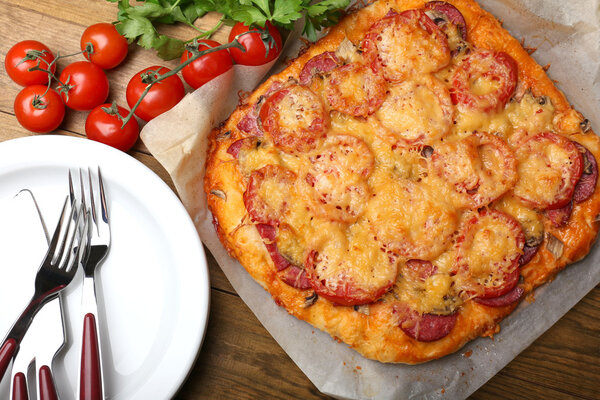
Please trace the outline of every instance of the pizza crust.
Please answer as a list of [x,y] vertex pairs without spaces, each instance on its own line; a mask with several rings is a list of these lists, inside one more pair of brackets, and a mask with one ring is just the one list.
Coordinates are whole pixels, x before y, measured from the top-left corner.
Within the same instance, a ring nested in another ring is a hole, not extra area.
[[[335,51],[345,38],[357,44],[370,26],[387,13],[390,8],[400,11],[422,7],[423,1],[379,1],[347,17],[324,37],[295,60],[281,73],[271,77],[246,99],[246,103],[240,106],[223,125],[211,133],[204,186],[219,238],[230,254],[240,262],[252,277],[270,293],[277,304],[283,307],[292,315],[330,334],[333,338],[344,342],[366,357],[385,362],[414,364],[436,359],[456,351],[478,336],[490,336],[499,331],[499,322],[513,311],[518,303],[496,308],[484,306],[472,301],[462,303],[454,328],[442,339],[431,342],[420,342],[408,336],[398,327],[399,321],[387,302],[370,303],[368,315],[357,311],[352,307],[338,306],[322,298],[307,308],[307,298],[313,293],[312,289],[299,290],[283,282],[278,276],[272,260],[255,226],[251,223],[244,204],[245,179],[237,167],[237,161],[226,151],[232,143],[241,137],[237,125],[261,97],[277,82],[298,77],[302,68],[310,58],[325,51]],[[554,126],[557,132],[584,145],[600,161],[600,139],[591,131],[582,134],[579,124],[582,119],[579,113],[572,109],[562,93],[553,84],[544,71],[509,33],[503,29],[498,21],[473,2],[464,0],[450,1],[464,16],[468,30],[468,41],[478,47],[506,52],[517,62],[519,69],[519,86],[530,89],[535,96],[547,96],[555,109]],[[545,239],[535,257],[521,269],[522,286],[527,294],[538,286],[550,280],[567,265],[585,257],[594,242],[599,228],[596,218],[600,211],[600,191],[596,191],[587,201],[575,205],[568,225],[557,229],[544,217]],[[564,250],[558,259],[545,247],[550,234],[564,243]]]

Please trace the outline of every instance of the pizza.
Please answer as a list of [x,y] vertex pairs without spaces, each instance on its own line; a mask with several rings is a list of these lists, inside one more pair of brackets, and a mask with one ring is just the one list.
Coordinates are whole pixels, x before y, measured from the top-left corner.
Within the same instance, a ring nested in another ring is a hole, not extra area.
[[472,339],[498,333],[500,322],[522,301],[533,301],[533,289],[552,279],[560,270],[588,254],[599,228],[600,192],[596,190],[600,141],[581,114],[575,110],[530,55],[492,16],[470,0],[433,1],[403,0],[379,0],[349,14],[323,37],[242,101],[229,119],[211,133],[204,185],[217,234],[229,253],[292,315],[324,331],[370,359],[394,363],[422,363],[455,352]]

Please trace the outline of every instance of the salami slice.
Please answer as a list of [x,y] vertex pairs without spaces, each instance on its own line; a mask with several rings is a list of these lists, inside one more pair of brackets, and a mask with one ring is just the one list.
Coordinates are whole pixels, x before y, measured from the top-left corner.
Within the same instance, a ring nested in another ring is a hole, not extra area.
[[557,209],[550,209],[545,212],[546,216],[551,220],[552,224],[556,227],[562,227],[567,225],[573,210],[573,201],[571,201],[566,205]]
[[242,132],[255,136],[261,136],[262,134],[258,121],[258,114],[254,108],[253,108],[238,122],[237,127]]
[[524,292],[523,288],[519,286],[515,286],[513,289],[501,296],[496,297],[492,298],[476,298],[474,299],[477,303],[491,307],[501,307],[509,305],[521,299]]
[[588,199],[594,193],[598,177],[598,168],[596,159],[590,151],[582,145],[576,142],[573,142],[580,152],[582,153],[584,165],[581,177],[575,187],[573,197],[573,201],[576,203],[580,203]]
[[447,32],[447,24],[449,23],[455,25],[462,40],[467,40],[467,32],[465,19],[461,12],[454,6],[444,1],[430,1],[425,4],[425,9],[427,14],[431,13],[433,18],[431,18],[436,25],[438,25],[442,31]]
[[488,298],[498,297],[508,292],[516,286],[520,277],[519,263],[525,242],[525,238],[520,224],[509,215],[499,211],[490,209],[491,210],[483,210],[466,221],[462,224],[456,241],[457,255],[456,261],[457,273],[461,288],[473,297]]
[[257,224],[256,226],[259,233],[264,240],[265,245],[268,251],[275,266],[277,271],[281,271],[293,265],[284,257],[280,253],[275,242],[276,236],[276,228],[270,225],[266,224]]
[[307,277],[306,270],[295,265],[291,265],[282,271],[278,274],[282,281],[291,286],[301,290],[308,289],[312,287],[308,278]]
[[404,306],[405,307],[397,307],[395,311],[400,315],[400,328],[409,336],[417,341],[426,342],[430,342],[442,339],[450,333],[456,324],[458,313],[454,313],[447,315],[425,314],[421,314]]
[[392,145],[398,144],[411,146],[415,145],[432,144],[447,134],[452,124],[454,112],[454,108],[451,101],[449,93],[445,85],[435,77],[428,75],[416,80],[410,80],[390,87],[388,95],[383,97],[384,101],[374,115],[383,127],[377,134],[381,136]]
[[530,262],[538,251],[541,244],[537,244],[539,245],[531,246],[525,245],[523,249],[523,254],[522,254],[520,259],[519,260],[519,266],[523,266]]
[[334,52],[328,51],[313,57],[305,64],[299,75],[299,83],[302,85],[309,85],[314,76],[326,73],[331,71],[339,65],[339,61]]
[[279,251],[275,241],[277,232],[276,228],[267,224],[257,224],[256,227],[259,233],[264,240],[265,245],[274,264],[279,276],[282,281],[291,286],[300,289],[306,289],[311,288],[311,286],[304,269],[298,266],[293,264],[282,255]]
[[344,222],[353,222],[362,214],[369,197],[370,193],[367,183],[368,178],[374,166],[374,157],[369,147],[362,139],[349,135],[329,135],[321,149],[310,157],[311,165],[304,180],[309,184],[309,195],[312,201],[312,209],[321,217]]

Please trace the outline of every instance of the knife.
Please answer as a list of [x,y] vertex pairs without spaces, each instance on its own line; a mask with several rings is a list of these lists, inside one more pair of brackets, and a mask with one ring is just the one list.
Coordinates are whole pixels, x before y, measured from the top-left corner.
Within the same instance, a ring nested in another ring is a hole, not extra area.
[[[32,362],[36,361],[37,396],[38,400],[57,400],[58,396],[52,375],[52,361],[56,353],[64,346],[65,338],[64,318],[62,308],[62,293],[59,296],[47,303],[37,314],[28,333],[21,344],[21,348],[14,361],[11,377],[11,391],[12,400],[29,400],[27,380],[27,371]],[[44,250],[48,245],[50,238],[41,212],[34,195],[30,190],[24,189],[18,193],[16,197],[20,202],[20,206],[24,206],[31,213],[37,216],[37,222],[31,226],[32,236],[30,245],[33,251]],[[43,231],[43,236],[39,233]]]

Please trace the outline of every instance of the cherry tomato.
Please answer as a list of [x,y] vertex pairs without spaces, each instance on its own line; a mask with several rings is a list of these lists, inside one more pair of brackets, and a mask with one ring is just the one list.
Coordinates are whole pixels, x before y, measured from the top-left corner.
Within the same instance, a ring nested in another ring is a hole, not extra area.
[[62,100],[60,96],[57,92],[42,85],[32,85],[23,89],[16,97],[14,103],[14,109],[15,115],[19,123],[27,130],[38,133],[46,133],[55,130],[62,123],[65,113],[65,108]]
[[[16,83],[22,86],[38,85],[43,85],[48,83],[48,73],[41,71],[29,71],[29,69],[35,67],[39,62],[39,67],[43,69],[48,69],[48,65],[53,62],[55,58],[51,51],[43,44],[34,40],[26,40],[17,43],[6,52],[5,63],[5,69],[10,78]],[[29,59],[22,62],[29,51],[36,51],[43,52],[39,59]],[[56,64],[52,64],[50,68],[53,74],[56,69]]]
[[[137,141],[139,134],[139,124],[133,116],[123,128],[122,121],[116,114],[117,111],[124,119],[129,113],[127,109],[116,105],[116,110],[109,104],[104,104],[94,108],[89,114],[86,120],[85,127],[86,134],[89,139],[100,142],[123,151],[128,151]],[[109,112],[105,110],[112,110],[112,114]]]
[[[196,89],[203,85],[214,78],[229,70],[234,64],[227,48],[210,53],[206,54],[200,57],[187,66],[182,69],[182,75],[185,81],[192,87]],[[204,39],[196,42],[200,44],[198,50],[201,51],[220,46],[220,43],[213,40]],[[181,57],[181,63],[185,62],[193,56],[192,52],[186,50]]]
[[[149,121],[175,106],[185,95],[185,89],[181,80],[177,75],[173,75],[153,85],[152,87],[144,97],[135,111],[135,115],[145,121]],[[141,71],[134,75],[129,82],[126,91],[127,102],[130,108],[133,108],[147,86],[158,74],[165,74],[171,71],[168,68],[159,66],[152,66]]]
[[59,77],[60,81],[68,87],[68,91],[60,93],[67,106],[73,109],[83,111],[90,110],[103,103],[107,99],[109,91],[109,83],[105,73],[101,68],[87,61],[81,61],[70,64],[64,68]]
[[[237,35],[253,30],[263,31],[265,33],[260,33],[256,32],[243,35],[238,38],[239,42],[243,45],[246,50],[245,52],[236,48],[230,48],[231,55],[237,64],[246,65],[263,65],[275,59],[280,54],[282,47],[282,40],[279,31],[271,23],[267,22],[265,28],[257,27],[250,27],[238,22],[234,26],[230,32],[229,39],[231,43]],[[267,40],[268,52],[262,39]]]
[[94,51],[90,54],[85,51],[84,55],[87,59],[96,65],[104,69],[110,69],[115,67],[121,63],[127,55],[128,51],[128,44],[126,39],[118,32],[113,24],[107,23],[99,23],[90,26],[84,30],[80,40],[80,47],[83,52],[91,42]]

